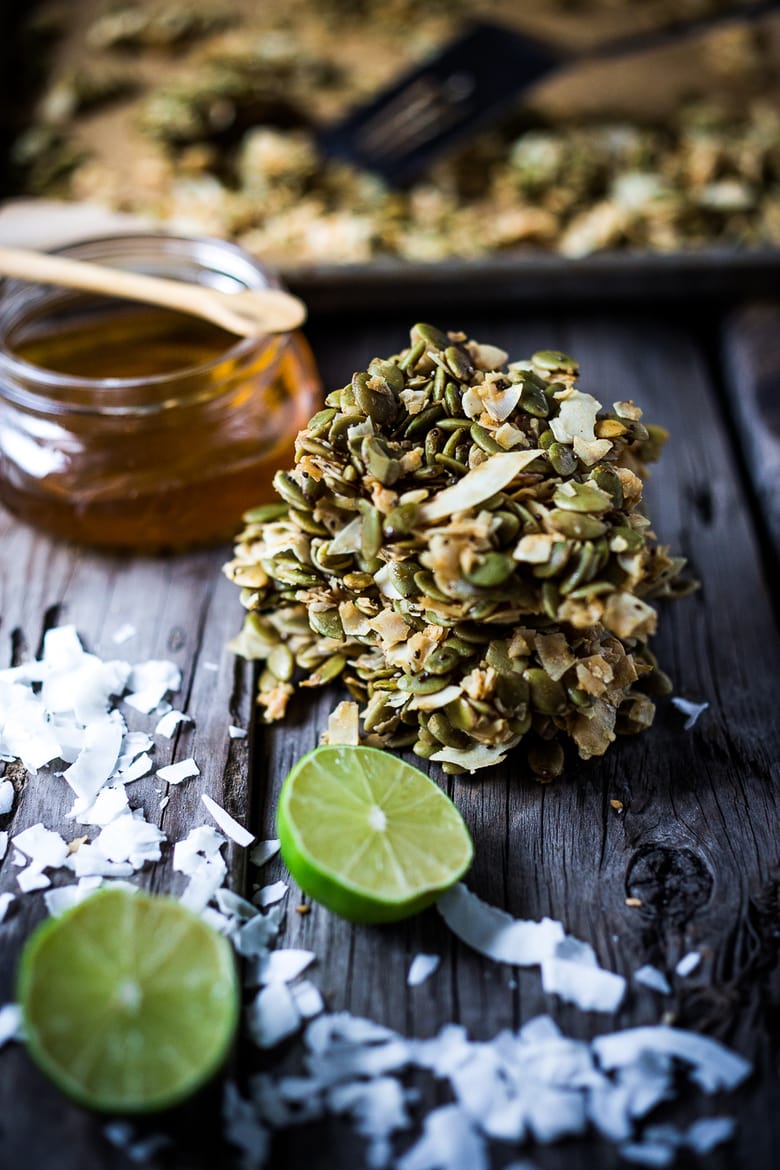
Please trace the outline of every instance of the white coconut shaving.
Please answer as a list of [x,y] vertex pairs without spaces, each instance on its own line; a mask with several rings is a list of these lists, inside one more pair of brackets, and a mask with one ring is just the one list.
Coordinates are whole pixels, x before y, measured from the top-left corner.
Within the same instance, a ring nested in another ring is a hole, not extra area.
[[236,821],[232,816],[207,794],[203,793],[201,798],[208,811],[225,834],[241,847],[248,847],[255,839],[254,835]]
[[15,894],[8,892],[0,893],[0,925],[5,919],[9,908],[15,899]]
[[175,709],[171,709],[162,716],[158,721],[155,727],[155,735],[170,739],[175,732],[177,727],[182,723],[192,723],[191,716],[181,711]]
[[247,1027],[254,1042],[262,1049],[274,1047],[301,1027],[302,1019],[290,990],[284,982],[275,982],[263,987],[248,1007],[246,1014]]
[[421,953],[414,956],[407,975],[407,986],[417,986],[423,983],[436,971],[440,964],[441,960],[440,955]]
[[303,980],[290,988],[298,1011],[302,1018],[306,1020],[315,1017],[324,1011],[324,1001],[318,988],[308,980]]
[[204,911],[222,884],[227,874],[227,866],[219,852],[226,839],[211,826],[199,826],[189,831],[188,837],[174,844],[172,867],[174,871],[182,873],[190,879],[180,901],[188,908],[197,913]]
[[129,623],[122,623],[112,636],[112,641],[117,645],[123,644],[134,637],[136,634],[136,627]]
[[242,1157],[241,1162],[242,1170],[261,1170],[266,1164],[270,1149],[270,1132],[258,1119],[253,1103],[244,1099],[233,1082],[226,1082],[223,1094],[222,1112],[223,1126],[226,1139],[241,1151]]
[[692,729],[703,712],[709,708],[709,702],[696,703],[680,697],[674,696],[671,700],[674,707],[687,717],[683,727],[686,731]]
[[200,770],[197,764],[193,758],[188,758],[157,770],[156,775],[162,780],[173,785],[177,785],[188,779],[200,774]]
[[167,660],[149,660],[133,667],[129,677],[127,685],[131,693],[126,695],[124,701],[130,706],[142,713],[149,713],[156,709],[167,693],[177,691],[181,684],[181,673],[176,664]]
[[699,966],[701,962],[701,954],[695,951],[688,953],[679,960],[675,967],[675,974],[683,978],[693,973]]
[[14,787],[11,781],[6,778],[0,781],[0,815],[5,815],[11,812],[13,806],[14,796]]
[[2,861],[6,854],[8,845],[8,832],[3,829],[0,833],[0,861]]
[[262,963],[260,969],[260,981],[263,985],[281,982],[289,983],[295,980],[316,958],[315,952],[294,948],[269,950]]
[[233,725],[229,725],[228,730],[228,735],[230,739],[242,739],[246,738],[248,734],[247,730]]
[[257,905],[264,908],[270,906],[284,898],[288,891],[288,886],[284,881],[280,880],[277,882],[261,887],[253,897],[253,902]]
[[145,1165],[157,1154],[173,1145],[173,1140],[169,1135],[160,1133],[140,1136],[135,1127],[131,1123],[123,1121],[116,1121],[106,1124],[103,1128],[103,1134],[108,1141],[122,1152],[132,1162]]
[[530,966],[539,964],[554,953],[555,945],[566,936],[561,923],[545,917],[539,922],[515,919],[508,913],[481,900],[462,883],[457,883],[437,901],[437,909],[448,926],[460,939],[475,950],[498,962],[503,962],[518,966]]
[[22,1039],[22,1016],[20,1006],[15,1004],[6,1004],[0,1008],[0,1048],[10,1041]]
[[706,1092],[714,1092],[719,1089],[731,1090],[741,1084],[751,1072],[751,1064],[710,1037],[662,1025],[635,1028],[595,1038],[593,1049],[602,1066],[609,1071],[635,1063],[640,1053],[652,1052],[673,1057],[691,1068],[690,1078]]
[[277,839],[271,839],[259,842],[250,850],[249,859],[252,864],[257,867],[261,867],[279,853],[280,849],[280,841]]
[[48,829],[41,822],[29,827],[12,838],[15,848],[30,860],[17,876],[17,881],[22,892],[28,893],[34,890],[48,887],[51,879],[43,872],[48,869],[58,869],[64,864],[68,856],[68,844],[60,834]]
[[651,965],[644,965],[635,971],[633,977],[635,982],[665,995],[671,995],[671,988],[665,975],[659,970]]

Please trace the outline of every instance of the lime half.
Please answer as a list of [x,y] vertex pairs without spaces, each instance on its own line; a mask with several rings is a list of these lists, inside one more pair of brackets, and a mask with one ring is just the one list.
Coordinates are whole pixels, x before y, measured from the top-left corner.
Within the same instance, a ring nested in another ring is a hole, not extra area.
[[229,942],[174,899],[111,888],[93,895],[58,918],[43,923],[28,940],[21,957],[18,984],[25,1036],[31,1056],[62,1090],[85,1106],[102,1111],[133,1113],[164,1109],[181,1101],[208,1080],[225,1059],[237,1026],[240,1002],[235,963]]
[[406,917],[426,907],[462,876],[473,859],[473,844],[459,811],[441,789],[419,770],[384,751],[366,747],[335,745],[319,747],[302,758],[292,769],[282,787],[277,812],[277,828],[283,860],[303,891],[345,918],[358,922],[387,922]]

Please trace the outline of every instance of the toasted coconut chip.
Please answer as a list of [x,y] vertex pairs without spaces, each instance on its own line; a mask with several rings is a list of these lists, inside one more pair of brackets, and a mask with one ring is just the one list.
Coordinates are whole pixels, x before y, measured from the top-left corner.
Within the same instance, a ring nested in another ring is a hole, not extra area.
[[429,523],[475,507],[509,485],[515,477],[537,457],[545,453],[539,449],[498,453],[464,476],[457,482],[420,507],[419,516],[421,522]]
[[602,406],[593,396],[574,389],[561,403],[557,417],[550,419],[550,428],[558,442],[570,445],[575,437],[591,441],[595,439],[594,428],[597,415]]
[[414,695],[408,705],[409,709],[416,710],[430,711],[440,709],[459,697],[462,691],[461,685],[452,684],[435,693],[426,695],[422,694]]
[[348,700],[340,702],[329,716],[327,730],[321,735],[321,744],[339,744],[356,745],[360,743],[358,714],[359,710],[357,703]]
[[482,768],[497,765],[505,759],[506,755],[519,741],[519,737],[513,737],[506,744],[490,747],[483,744],[477,744],[473,747],[466,749],[458,749],[450,747],[444,747],[432,755],[433,760],[439,762],[449,762],[457,765],[472,773]]

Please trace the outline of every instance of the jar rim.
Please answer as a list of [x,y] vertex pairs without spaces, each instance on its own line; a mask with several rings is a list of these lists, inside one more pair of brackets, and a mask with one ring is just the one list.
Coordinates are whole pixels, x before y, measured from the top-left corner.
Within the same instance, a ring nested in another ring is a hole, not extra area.
[[[44,394],[47,388],[54,390],[133,390],[171,385],[180,379],[190,379],[205,375],[226,361],[240,360],[250,354],[259,354],[285,337],[265,335],[254,338],[239,338],[226,349],[207,361],[185,366],[157,375],[125,378],[119,377],[99,378],[61,373],[28,361],[14,353],[7,345],[2,327],[3,305],[15,292],[34,287],[34,283],[19,279],[8,279],[0,296],[0,367],[12,375],[35,381]],[[179,254],[185,259],[185,247],[230,256],[261,279],[255,284],[244,283],[239,276],[232,274],[232,279],[243,282],[246,288],[281,287],[280,282],[256,258],[234,243],[209,236],[187,236],[171,233],[131,232],[84,239],[48,250],[51,254],[66,255],[78,259],[94,259],[92,253],[108,246],[132,253],[132,248],[157,244],[172,245],[174,256],[181,245]],[[90,295],[74,290],[64,290],[66,298],[71,291],[74,299]],[[209,266],[204,262],[200,265],[206,272]]]

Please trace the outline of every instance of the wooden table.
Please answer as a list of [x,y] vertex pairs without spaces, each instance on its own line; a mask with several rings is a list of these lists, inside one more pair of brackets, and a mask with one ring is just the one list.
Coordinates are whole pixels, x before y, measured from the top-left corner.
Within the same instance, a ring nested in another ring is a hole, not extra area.
[[[647,493],[655,526],[663,541],[686,554],[703,585],[700,593],[664,608],[655,647],[679,695],[711,704],[691,732],[665,700],[649,733],[620,741],[603,760],[570,763],[565,779],[546,787],[518,780],[511,760],[491,774],[446,781],[476,840],[476,860],[467,882],[481,897],[523,917],[553,916],[595,946],[601,964],[626,975],[648,961],[669,971],[689,949],[702,952],[701,968],[677,982],[668,1008],[682,1025],[716,1034],[755,1062],[755,1076],[718,1110],[739,1117],[737,1142],[710,1157],[710,1167],[775,1165],[780,1133],[777,1099],[779,876],[777,805],[780,650],[772,585],[780,552],[780,306],[709,310],[691,326],[635,304],[631,311],[538,310],[537,316],[430,311],[431,319],[507,347],[516,357],[550,345],[576,354],[583,370],[581,385],[606,402],[632,397],[673,436]],[[199,796],[207,791],[262,837],[273,836],[274,797],[293,760],[315,745],[335,698],[331,692],[297,699],[285,724],[256,731],[254,742],[228,739],[228,723],[248,726],[252,705],[251,670],[224,649],[242,621],[237,590],[219,574],[228,547],[167,559],[107,558],[53,543],[1,513],[0,666],[37,654],[47,627],[74,622],[88,648],[107,658],[118,655],[111,635],[126,621],[138,632],[120,651],[129,660],[169,656],[182,666],[184,682],[176,701],[195,721],[156,749],[159,764],[194,754],[202,774],[174,790],[162,814],[153,777],[134,784],[130,794],[173,840],[207,819]],[[427,1036],[454,1019],[482,1038],[549,1011],[567,1032],[581,1037],[659,1018],[659,1000],[651,991],[634,987],[616,1018],[584,1014],[542,993],[538,971],[502,968],[459,945],[433,909],[393,928],[351,927],[315,905],[306,917],[293,911],[300,899],[293,890],[281,945],[304,946],[318,953],[313,975],[330,1009],[365,1014],[410,1035]],[[0,1165],[80,1170],[131,1165],[101,1134],[101,1121],[67,1103],[31,1065],[22,1047],[10,1045],[0,1053]],[[410,320],[386,314],[381,319],[315,320],[308,331],[327,387],[340,385],[370,358],[402,347]],[[173,1115],[149,1124],[175,1134],[176,1146],[159,1163],[194,1169],[234,1164],[221,1138],[219,1085]],[[332,1170],[363,1165],[359,1141],[337,1122],[281,1135],[271,1165]],[[12,834],[41,819],[72,837],[67,786],[44,771],[34,778],[9,765],[18,794],[12,815],[0,821]],[[0,1004],[11,999],[18,950],[45,910],[38,894],[20,898],[0,931]],[[617,1166],[616,1148],[594,1139],[524,1151],[546,1170]],[[404,984],[410,958],[421,949],[444,956],[438,975],[414,990]],[[168,850],[141,878],[154,891],[179,890]],[[230,848],[231,883],[238,890],[252,889],[244,851]],[[258,1060],[248,1041],[241,1044],[230,1073],[241,1078]],[[301,1043],[293,1040],[264,1065],[295,1067]],[[16,889],[10,850],[0,872],[0,890]],[[494,1167],[504,1166],[518,1152],[495,1147]],[[284,874],[278,858],[262,874],[265,882]],[[641,909],[626,906],[627,895],[642,898]],[[689,1119],[684,1102],[669,1115]]]

